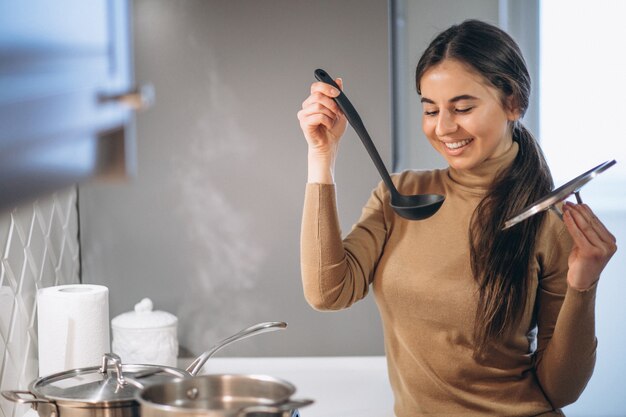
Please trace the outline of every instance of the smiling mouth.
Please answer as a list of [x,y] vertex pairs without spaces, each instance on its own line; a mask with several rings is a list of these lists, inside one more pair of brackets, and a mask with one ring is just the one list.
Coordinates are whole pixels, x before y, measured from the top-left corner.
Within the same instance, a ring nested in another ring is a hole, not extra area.
[[475,139],[471,138],[469,139],[465,139],[460,141],[454,142],[443,142],[445,146],[449,149],[457,149],[465,146],[472,142]]

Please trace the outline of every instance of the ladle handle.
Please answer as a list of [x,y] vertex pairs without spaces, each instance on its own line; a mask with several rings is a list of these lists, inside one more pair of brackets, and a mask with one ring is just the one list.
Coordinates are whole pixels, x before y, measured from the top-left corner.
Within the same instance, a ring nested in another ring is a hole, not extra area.
[[185,370],[193,376],[197,375],[198,373],[209,358],[219,350],[224,347],[236,341],[244,339],[257,334],[283,329],[287,327],[286,322],[263,322],[244,329],[237,333],[219,342],[210,349],[202,354],[189,365]]
[[314,73],[316,79],[331,85],[339,90],[340,94],[334,99],[345,115],[347,119],[358,135],[382,178],[393,197],[400,195],[392,181],[388,171],[385,166],[357,111],[340,88],[334,81],[332,77],[323,69],[316,69]]

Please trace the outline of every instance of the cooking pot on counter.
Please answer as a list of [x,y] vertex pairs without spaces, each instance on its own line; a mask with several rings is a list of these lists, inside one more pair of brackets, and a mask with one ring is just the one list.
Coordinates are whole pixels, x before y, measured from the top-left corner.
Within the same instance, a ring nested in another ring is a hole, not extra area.
[[297,415],[297,409],[312,404],[312,400],[294,400],[290,397],[295,391],[295,387],[288,382],[274,377],[257,375],[211,374],[199,376],[182,380],[149,386],[141,392],[138,398],[141,408],[142,417],[293,417]]
[[149,384],[177,380],[190,377],[188,372],[174,368],[156,365],[145,365],[123,364],[117,355],[109,353],[104,355],[102,366],[75,369],[61,372],[37,379],[30,384],[28,391],[3,391],[2,395],[8,400],[22,404],[31,404],[41,417],[139,417],[139,409],[136,399],[138,391]]
[[[104,355],[101,366],[75,369],[39,378],[31,383],[28,391],[3,391],[2,396],[9,400],[21,404],[31,404],[32,408],[36,409],[41,417],[138,417],[140,408],[137,399],[140,393],[149,386],[170,383],[180,383],[188,379],[193,379],[205,363],[216,351],[233,342],[259,333],[286,328],[286,322],[268,322],[249,327],[222,341],[201,355],[185,370],[167,366],[123,364],[119,356],[111,353]],[[210,414],[228,416],[237,414]],[[252,414],[239,414],[243,416]]]

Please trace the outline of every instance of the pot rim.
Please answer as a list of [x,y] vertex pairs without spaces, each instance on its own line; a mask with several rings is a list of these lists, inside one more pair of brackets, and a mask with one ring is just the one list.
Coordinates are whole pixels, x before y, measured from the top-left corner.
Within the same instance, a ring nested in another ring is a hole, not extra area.
[[144,398],[145,394],[152,390],[175,384],[191,384],[195,381],[204,379],[242,378],[258,381],[275,383],[284,386],[289,392],[289,394],[270,403],[261,403],[244,407],[243,409],[260,405],[266,405],[273,406],[282,404],[289,401],[292,395],[296,392],[296,388],[294,384],[281,378],[263,374],[225,373],[216,373],[214,374],[204,374],[188,378],[161,383],[152,384],[144,389],[137,392],[136,397],[137,402],[143,407],[149,407],[152,409],[171,412],[184,412],[190,414],[206,413],[206,409],[186,407],[169,404],[155,402]]

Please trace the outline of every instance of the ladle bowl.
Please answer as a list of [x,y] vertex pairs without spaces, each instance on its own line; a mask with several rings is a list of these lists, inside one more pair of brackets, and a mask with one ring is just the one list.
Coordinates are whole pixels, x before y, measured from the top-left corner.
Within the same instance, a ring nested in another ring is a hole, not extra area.
[[390,205],[398,215],[409,220],[422,220],[431,216],[437,212],[443,203],[445,196],[434,194],[403,195],[398,193],[396,196],[392,195],[392,197]]
[[391,206],[398,215],[409,220],[423,220],[435,214],[442,204],[445,198],[443,195],[435,194],[428,194],[406,195],[400,194],[392,181],[390,176],[359,115],[347,97],[326,71],[317,68],[314,73],[316,79],[331,85],[341,92],[334,100],[338,105],[345,115],[348,121],[358,135],[375,165],[383,181],[389,190],[391,197]]

